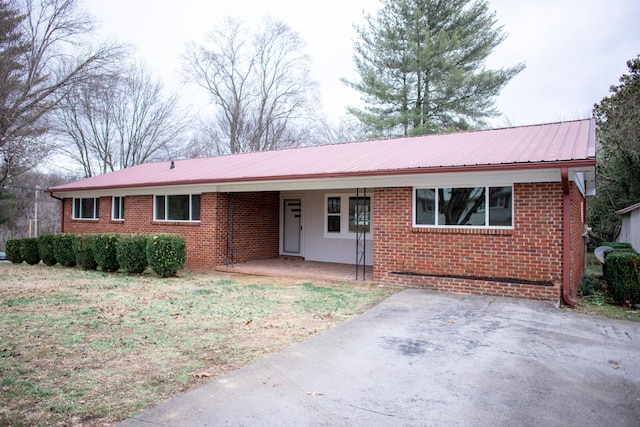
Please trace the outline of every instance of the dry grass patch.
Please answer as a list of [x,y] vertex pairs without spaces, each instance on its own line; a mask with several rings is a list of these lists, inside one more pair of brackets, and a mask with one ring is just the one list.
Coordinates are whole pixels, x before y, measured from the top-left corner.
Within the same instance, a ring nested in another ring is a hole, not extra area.
[[365,310],[391,294],[392,290],[370,286],[357,286],[334,283],[312,283],[294,279],[218,274],[184,274],[180,277],[163,279],[153,275],[131,276],[53,267],[0,264],[0,425],[101,425],[125,419],[140,411],[200,385],[214,378],[332,327]]

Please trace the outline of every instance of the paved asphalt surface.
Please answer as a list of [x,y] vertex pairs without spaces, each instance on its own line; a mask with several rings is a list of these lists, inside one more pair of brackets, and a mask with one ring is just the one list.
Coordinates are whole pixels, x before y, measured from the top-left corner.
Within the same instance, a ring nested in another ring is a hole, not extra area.
[[546,302],[478,296],[460,296],[416,290],[406,290],[391,297],[362,315],[344,324],[142,413],[124,422],[122,426],[562,426],[640,426],[640,324],[563,311]]

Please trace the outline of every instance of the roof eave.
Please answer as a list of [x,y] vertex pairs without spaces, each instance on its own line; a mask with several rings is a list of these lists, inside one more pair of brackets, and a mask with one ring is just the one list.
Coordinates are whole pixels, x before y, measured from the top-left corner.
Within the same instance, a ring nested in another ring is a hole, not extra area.
[[595,158],[559,161],[549,162],[536,162],[481,165],[444,166],[436,167],[364,171],[311,174],[283,175],[252,177],[245,177],[229,179],[213,180],[206,179],[159,182],[151,183],[137,183],[126,185],[115,185],[88,187],[80,187],[52,188],[44,190],[50,194],[93,190],[115,190],[119,189],[185,185],[218,184],[270,181],[288,181],[314,179],[334,179],[356,177],[386,176],[419,174],[442,173],[483,172],[488,172],[561,168],[590,168],[596,165]]

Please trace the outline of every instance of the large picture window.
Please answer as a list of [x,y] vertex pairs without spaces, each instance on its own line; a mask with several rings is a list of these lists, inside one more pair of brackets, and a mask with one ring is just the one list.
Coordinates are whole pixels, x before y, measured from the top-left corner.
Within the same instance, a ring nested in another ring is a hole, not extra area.
[[73,206],[72,219],[99,219],[99,198],[73,198]]
[[200,195],[160,195],[155,196],[154,209],[154,219],[160,221],[200,221]]
[[513,227],[512,186],[503,187],[472,187],[450,188],[418,188],[414,190],[414,225],[419,226],[480,227]]

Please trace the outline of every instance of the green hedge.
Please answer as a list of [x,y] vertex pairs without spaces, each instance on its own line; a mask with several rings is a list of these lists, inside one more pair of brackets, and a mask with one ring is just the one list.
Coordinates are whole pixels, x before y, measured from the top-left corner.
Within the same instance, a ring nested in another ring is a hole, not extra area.
[[140,274],[149,266],[161,277],[175,276],[178,270],[183,269],[186,261],[186,241],[182,236],[171,234],[143,235],[142,234],[122,235],[115,233],[107,233],[91,235],[78,235],[69,233],[45,234],[36,239],[8,239],[6,246],[7,258],[15,263],[21,263],[25,260],[34,265],[41,260],[48,266],[58,263],[66,267],[79,266],[84,269],[90,270],[98,267],[107,272],[117,271],[121,268],[130,273]]
[[601,246],[608,246],[612,248],[614,250],[626,250],[635,251],[630,243],[622,242],[605,242],[600,245]]
[[6,241],[5,252],[8,260],[15,264],[21,264],[24,260],[21,254],[21,248],[20,239],[10,239]]
[[71,233],[62,233],[60,234],[56,234],[54,240],[54,252],[56,260],[63,266],[70,267],[77,265],[75,249],[76,235]]
[[41,261],[38,248],[38,239],[34,237],[35,238],[24,238],[20,240],[20,249],[21,255],[24,261],[31,265],[36,265]]
[[615,302],[621,305],[633,305],[640,304],[640,254],[632,250],[617,249],[606,253],[604,275],[609,293]]
[[162,277],[166,277],[175,276],[178,270],[183,268],[186,260],[186,241],[182,236],[171,234],[158,234],[149,237],[146,248],[147,259],[150,266],[154,272]]
[[54,244],[55,240],[55,235],[51,234],[45,234],[38,237],[38,248],[40,257],[44,264],[48,266],[54,266],[57,262],[55,255],[55,248]]
[[97,270],[97,263],[95,259],[94,250],[94,235],[80,235],[76,237],[75,248],[76,257],[77,265],[86,270]]
[[116,249],[117,243],[120,237],[120,234],[114,233],[103,233],[94,235],[94,254],[96,262],[102,271],[109,272],[114,272],[119,270],[120,266],[117,259],[117,253]]
[[136,234],[131,235],[121,235],[116,245],[117,260],[121,268],[128,273],[136,274],[140,274],[144,272],[148,265],[146,251],[146,247],[148,239],[148,235]]

